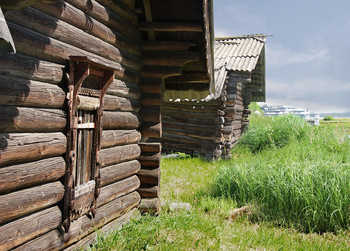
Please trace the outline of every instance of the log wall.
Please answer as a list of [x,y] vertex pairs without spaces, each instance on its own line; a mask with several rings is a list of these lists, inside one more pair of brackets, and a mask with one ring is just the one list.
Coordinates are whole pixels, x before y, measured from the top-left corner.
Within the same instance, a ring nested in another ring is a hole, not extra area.
[[[16,249],[21,250],[59,250],[70,246],[74,248],[86,244],[95,237],[94,231],[100,227],[103,232],[137,214],[141,198],[139,193],[140,179],[138,175],[141,165],[139,159],[142,150],[138,144],[141,138],[140,127],[142,120],[139,112],[141,108],[139,83],[142,64],[141,56],[140,33],[137,27],[137,17],[134,13],[135,1],[113,1],[91,0],[87,1],[69,0],[61,0],[48,4],[43,3],[20,10],[6,10],[5,15],[17,50],[16,54],[0,54],[0,157],[0,250]],[[65,170],[66,134],[67,119],[66,112],[67,74],[70,55],[79,56],[88,56],[97,62],[117,69],[116,78],[108,90],[104,100],[105,106],[103,119],[104,129],[102,135],[100,157],[102,165],[100,172],[101,178],[101,188],[97,203],[98,207],[96,216],[93,220],[87,216],[83,216],[73,221],[68,233],[64,233],[62,225],[62,200],[65,190],[63,184]]]

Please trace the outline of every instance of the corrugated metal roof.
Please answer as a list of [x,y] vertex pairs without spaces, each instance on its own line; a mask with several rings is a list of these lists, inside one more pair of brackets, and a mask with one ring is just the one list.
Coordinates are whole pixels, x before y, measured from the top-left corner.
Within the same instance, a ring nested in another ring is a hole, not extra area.
[[261,52],[265,44],[266,38],[260,35],[256,36],[252,35],[250,36],[236,37],[216,39],[215,44],[214,43],[215,59],[214,63],[215,69],[219,69],[224,66],[225,66],[227,70],[240,71],[245,71],[252,72],[256,65],[258,61]]

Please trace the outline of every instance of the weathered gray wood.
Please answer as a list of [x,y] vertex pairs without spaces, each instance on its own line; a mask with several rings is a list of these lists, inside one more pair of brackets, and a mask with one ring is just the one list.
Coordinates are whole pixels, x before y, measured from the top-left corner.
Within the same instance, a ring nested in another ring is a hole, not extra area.
[[13,133],[9,134],[5,133],[0,133],[0,166],[18,163],[28,162],[51,157],[60,156],[66,152],[66,136],[62,133],[37,133],[33,134],[29,133]]
[[53,109],[40,109],[19,107],[9,106],[0,106],[0,121],[3,121],[0,125],[0,131],[5,132],[55,132],[63,130],[66,126],[66,117],[65,113],[61,110]]
[[160,212],[161,209],[160,200],[159,198],[145,198],[141,200],[139,207],[140,211],[144,213],[155,213]]
[[140,156],[141,151],[139,146],[136,144],[130,144],[132,145],[119,146],[103,149],[100,152],[100,158],[101,164],[102,166],[106,166],[113,165],[118,163],[133,160]]
[[158,31],[169,32],[184,31],[197,32],[201,32],[203,31],[202,24],[198,23],[186,23],[176,22],[178,23],[172,22],[167,22],[161,23],[163,22],[157,22],[149,23],[139,22],[139,27],[141,31]]
[[139,31],[136,26],[126,21],[125,19],[118,16],[113,12],[104,6],[94,0],[65,0],[68,2],[77,8],[78,8],[105,25],[110,27],[117,31],[138,42],[142,41],[141,40],[141,35]]
[[141,67],[141,62],[139,58],[130,54],[126,54],[122,55],[120,51],[116,47],[81,30],[63,21],[57,19],[38,10],[31,8],[27,8],[21,11],[15,10],[7,11],[5,16],[7,20],[17,24],[36,31],[81,49],[117,62],[134,69],[139,70]]
[[141,167],[140,163],[136,160],[132,160],[132,161],[125,162],[105,167],[101,169],[100,168],[101,180],[101,186],[104,186],[123,179],[131,176],[136,174],[140,169]]
[[97,37],[121,49],[129,52],[135,55],[139,56],[142,54],[142,50],[140,46],[134,41],[126,37],[119,32],[112,29],[107,25],[105,25],[93,18],[87,15],[81,10],[62,0],[55,0],[57,3],[35,5],[35,8],[47,13],[68,23]]
[[16,220],[0,226],[0,250],[8,250],[24,243],[40,235],[48,232],[60,226],[62,222],[62,215],[61,211],[58,206],[54,206]]
[[139,142],[139,146],[140,146],[142,152],[151,152],[156,153],[161,152],[162,145],[160,144],[162,143],[155,143],[143,142]]
[[10,54],[0,54],[0,75],[7,75],[20,78],[36,80],[37,81],[52,83],[57,84],[62,80],[63,75],[63,71],[64,65],[61,65],[45,61],[35,58],[19,54],[20,53]]
[[64,192],[64,188],[60,181],[50,183],[43,185],[34,187],[27,189],[14,192],[3,195],[0,196],[0,223],[4,223],[19,217],[39,210],[50,206],[55,204],[63,198]]
[[102,134],[101,143],[101,147],[103,148],[107,148],[119,145],[123,145],[132,144],[138,143],[141,138],[141,133],[136,130],[103,130]]
[[104,110],[109,111],[128,111],[139,112],[141,108],[140,102],[138,100],[128,99],[126,98],[109,95],[105,95],[104,98]]
[[54,157],[56,158],[44,159],[39,161],[33,162],[17,165],[0,168],[0,194],[11,192],[11,191],[36,185],[58,180],[60,178],[64,175],[66,165],[65,161],[63,157]]
[[84,216],[72,222],[68,233],[64,233],[64,230],[62,228],[58,228],[45,234],[22,245],[13,250],[59,250],[72,244],[76,242],[85,236],[106,224],[122,215],[126,212],[136,207],[140,202],[140,195],[136,192],[127,195],[119,198],[108,203],[97,209],[97,213],[93,221],[89,216]]
[[65,102],[65,91],[57,85],[49,84],[41,82],[23,79],[0,75],[0,105],[13,105],[33,107],[60,108],[64,106]]
[[157,184],[156,186],[143,186],[137,189],[137,190],[141,196],[141,198],[155,198],[160,196],[160,188]]
[[97,200],[97,206],[100,207],[105,204],[115,199],[135,191],[139,188],[140,184],[140,182],[139,178],[135,175],[130,177],[111,184],[103,187],[102,186],[100,194]]
[[139,99],[139,98],[141,95],[140,89],[139,85],[135,84],[136,83],[131,83],[115,79],[114,81],[109,87],[106,93],[108,94],[126,98],[131,99]]

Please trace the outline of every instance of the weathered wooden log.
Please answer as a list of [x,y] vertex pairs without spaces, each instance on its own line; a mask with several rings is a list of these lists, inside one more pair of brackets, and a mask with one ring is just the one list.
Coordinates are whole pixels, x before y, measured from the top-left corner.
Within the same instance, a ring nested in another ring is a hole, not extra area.
[[182,67],[178,66],[147,66],[147,65],[143,67],[141,73],[141,77],[148,78],[157,78],[164,79],[168,77],[181,75],[182,69]]
[[137,17],[135,13],[133,13],[132,9],[129,8],[124,4],[119,1],[117,2],[106,0],[97,0],[100,4],[107,7],[117,14],[117,15],[133,24],[133,25],[137,25]]
[[101,143],[101,147],[103,148],[107,148],[120,145],[125,145],[138,143],[141,138],[141,133],[136,130],[103,130],[102,134]]
[[155,185],[157,186],[142,186],[139,188],[137,190],[141,196],[141,198],[156,198],[160,196],[160,189],[159,185]]
[[140,184],[140,182],[139,178],[135,175],[130,177],[103,187],[102,186],[100,194],[97,200],[97,206],[100,207],[105,204],[115,199],[135,191],[139,188]]
[[141,31],[158,31],[169,32],[184,31],[197,32],[201,32],[203,31],[202,24],[198,23],[183,23],[177,22],[179,23],[171,22],[165,22],[167,23],[157,22],[147,23],[139,22],[139,27]]
[[[74,55],[88,56],[93,58],[98,63],[123,72],[124,71],[121,65],[117,62],[113,61],[83,50],[50,37],[48,37],[39,33],[20,26],[14,23],[8,22],[9,27],[14,40],[16,44],[16,49],[21,53],[31,56],[36,57],[40,57],[41,59],[60,64],[66,64],[69,59],[69,56]],[[117,72],[116,76],[121,75],[121,73]]]
[[141,108],[140,102],[137,100],[128,99],[126,98],[109,95],[105,95],[104,98],[104,110],[107,111],[122,111],[129,112],[127,111],[134,112],[139,112],[139,111]]
[[196,44],[191,42],[187,42],[169,41],[143,41],[141,45],[144,51],[186,51],[192,47],[197,45]]
[[116,164],[122,162],[133,160],[139,157],[139,156],[141,152],[140,147],[136,144],[130,144],[132,145],[119,146],[103,149],[100,152],[100,157],[101,165],[102,167]]
[[194,145],[198,145],[200,147],[204,147],[209,146],[210,148],[211,149],[213,145],[213,140],[211,139],[209,140],[196,138],[188,136],[182,135],[175,135],[170,133],[164,132],[162,138],[162,139],[177,142],[186,143]]
[[66,251],[75,251],[80,249],[83,247],[87,247],[93,244],[96,240],[97,236],[101,233],[108,233],[116,229],[121,229],[124,224],[129,223],[131,219],[138,220],[141,216],[139,211],[137,208],[133,208],[122,215],[116,219],[105,225],[97,231],[95,231],[91,233],[87,236],[75,243],[64,249]]
[[148,110],[142,109],[141,115],[143,121],[146,122],[158,123],[161,122],[160,106],[159,109],[154,109],[156,110],[150,109],[146,109]]
[[144,65],[152,65],[173,66],[181,66],[187,63],[192,61],[196,61],[200,60],[200,56],[198,52],[192,51],[174,51],[176,52],[168,51],[156,51],[152,52],[145,52],[143,57],[143,61]]
[[0,226],[1,235],[0,236],[0,250],[9,250],[30,240],[40,235],[48,232],[60,226],[62,222],[62,215],[61,211],[57,205],[53,207],[49,208],[16,220],[6,224]]
[[215,130],[203,132],[198,131],[194,130],[183,129],[175,128],[165,128],[163,129],[164,133],[167,133],[175,135],[180,135],[187,136],[195,138],[204,139],[210,140],[215,138]]
[[141,168],[140,170],[137,174],[140,180],[142,185],[158,185],[160,181],[160,171],[161,173],[160,167],[155,168],[151,169]]
[[167,83],[175,83],[179,84],[188,83],[209,83],[210,81],[208,74],[203,72],[191,72],[187,73],[187,72],[180,76],[171,77],[166,80]]
[[60,178],[64,175],[65,171],[66,164],[64,158],[60,157],[54,157],[56,158],[44,159],[39,161],[33,162],[17,165],[0,168],[0,194],[7,193],[16,190],[26,188],[32,186],[54,181],[58,180]]
[[62,0],[56,0],[56,3],[52,4],[44,4],[36,5],[35,8],[47,13],[68,23],[97,37],[115,46],[138,56],[142,55],[142,50],[140,46],[135,42],[131,39],[129,39],[122,34],[117,31],[112,30],[108,25],[105,25],[93,18],[87,15],[81,10]]
[[135,129],[139,127],[141,123],[141,119],[139,115],[140,114],[129,112],[110,112],[106,111],[104,112],[103,121],[103,128],[106,129],[110,130],[117,129]]
[[140,88],[137,84],[133,83],[131,83],[115,79],[114,81],[109,87],[106,93],[108,94],[126,98],[129,99],[139,99],[139,98],[141,95]]
[[56,85],[49,84],[41,82],[17,78],[5,76],[0,75],[0,105],[13,105],[35,107],[60,108],[64,106],[65,100],[65,91],[61,88]]
[[143,123],[141,129],[141,133],[143,137],[160,138],[162,137],[162,123],[155,123],[145,122],[147,123]]
[[40,186],[38,186],[27,189],[14,192],[3,195],[0,196],[0,223],[4,223],[8,221],[33,212],[37,211],[41,209],[55,204],[63,198],[64,192],[64,188],[60,181],[50,183]]
[[68,233],[64,233],[64,230],[62,228],[58,228],[45,234],[38,237],[22,245],[14,250],[59,250],[64,248],[76,242],[81,239],[85,236],[94,231],[96,231],[96,229],[117,218],[126,212],[134,208],[139,204],[141,199],[139,194],[136,192],[132,193],[127,195],[119,198],[108,203],[98,208],[95,216],[93,221],[86,215],[72,222],[70,227]]
[[142,154],[144,152],[148,153],[149,152],[158,153],[156,152],[161,152],[162,145],[160,144],[162,143],[155,143],[143,142],[139,142],[139,145],[141,149]]
[[12,133],[14,134],[0,133],[0,166],[33,161],[45,158],[53,157],[63,155],[66,151],[66,136],[62,133],[38,133],[34,134],[22,133]]
[[147,155],[144,151],[138,158],[138,162],[139,161],[142,167],[159,167],[161,160],[161,154],[160,152],[152,153],[147,153]]
[[5,132],[55,132],[63,130],[66,126],[66,117],[65,113],[61,110],[53,109],[39,109],[19,107],[9,106],[0,106],[0,121],[3,121],[0,125],[0,131]]
[[147,106],[160,106],[161,104],[161,95],[159,94],[143,94],[140,100],[141,104]]
[[136,160],[132,160],[132,161],[125,162],[117,164],[102,168],[100,171],[101,175],[101,186],[104,186],[117,181],[131,176],[135,174],[139,171],[141,167],[140,163]]
[[99,98],[94,97],[84,96],[78,95],[77,100],[77,109],[89,111],[93,111],[98,109],[100,106],[100,102]]
[[146,199],[142,199],[138,208],[143,213],[155,213],[160,212],[161,209],[160,200],[159,198],[144,198]]
[[20,78],[36,80],[37,81],[52,83],[57,84],[62,80],[63,75],[63,71],[64,65],[61,65],[45,61],[35,58],[23,55],[18,53],[14,54],[0,54],[0,75],[7,75]]
[[130,23],[123,18],[118,16],[107,8],[94,0],[65,0],[69,3],[83,11],[100,22],[112,28],[130,38],[138,42],[142,41],[141,40],[141,35],[139,31],[136,26]]
[[93,36],[65,22],[32,8],[27,8],[21,11],[15,10],[7,11],[5,16],[7,20],[17,24],[36,31],[76,47],[103,57],[117,62],[134,69],[139,70],[142,66],[139,57],[124,53],[123,56],[120,51],[116,47]]

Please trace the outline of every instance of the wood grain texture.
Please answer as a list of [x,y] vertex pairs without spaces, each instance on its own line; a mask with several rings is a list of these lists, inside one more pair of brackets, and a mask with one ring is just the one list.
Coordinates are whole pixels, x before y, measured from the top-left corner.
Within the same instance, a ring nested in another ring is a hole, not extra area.
[[132,160],[132,161],[125,162],[105,167],[100,170],[101,180],[101,186],[104,186],[113,183],[131,176],[137,174],[141,167],[140,163],[136,160]]
[[107,148],[115,146],[122,145],[133,144],[138,143],[141,138],[141,133],[136,130],[103,130],[102,134],[101,143],[101,147],[103,148]]
[[112,165],[119,163],[136,159],[140,155],[141,151],[139,146],[136,144],[130,144],[132,145],[119,146],[103,149],[100,152],[100,159],[102,167]]
[[141,123],[141,119],[138,113],[126,112],[112,112],[106,111],[104,112],[103,121],[103,128],[108,130],[119,129],[135,129],[139,127]]

